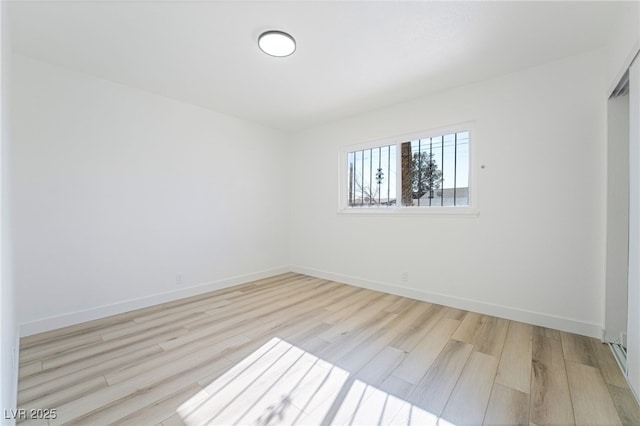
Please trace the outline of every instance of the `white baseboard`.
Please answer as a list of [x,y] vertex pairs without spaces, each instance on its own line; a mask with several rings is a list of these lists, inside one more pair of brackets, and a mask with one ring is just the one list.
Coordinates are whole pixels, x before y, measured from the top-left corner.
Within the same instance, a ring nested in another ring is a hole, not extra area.
[[38,320],[21,324],[20,335],[23,337],[118,314],[212,291],[289,272],[294,272],[365,288],[480,313],[597,338],[602,338],[603,328],[600,324],[589,323],[543,313],[529,311],[437,293],[349,276],[297,265],[290,265],[233,277],[145,297],[116,303]]
[[100,306],[84,310],[38,320],[21,324],[20,335],[23,337],[60,328],[110,316],[171,301],[217,290],[289,272],[289,267],[284,266],[262,271],[232,277],[163,293],[156,294],[151,296],[128,300],[108,305]]
[[483,302],[406,287],[368,280],[346,275],[338,274],[302,266],[292,265],[289,269],[294,272],[365,288],[456,308],[507,319],[545,327],[601,339],[603,331],[603,325],[590,323],[553,315],[525,310]]

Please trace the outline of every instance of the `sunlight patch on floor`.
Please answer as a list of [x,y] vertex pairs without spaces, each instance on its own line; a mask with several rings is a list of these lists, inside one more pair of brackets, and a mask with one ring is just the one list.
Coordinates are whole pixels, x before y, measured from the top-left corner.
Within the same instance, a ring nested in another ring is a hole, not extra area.
[[359,380],[351,379],[349,373],[279,338],[273,338],[218,378],[205,386],[203,390],[178,407],[177,412],[185,424],[191,426],[209,424],[293,425],[298,424],[305,425],[326,423],[345,425],[376,425],[385,424],[453,426],[434,415],[390,394]]

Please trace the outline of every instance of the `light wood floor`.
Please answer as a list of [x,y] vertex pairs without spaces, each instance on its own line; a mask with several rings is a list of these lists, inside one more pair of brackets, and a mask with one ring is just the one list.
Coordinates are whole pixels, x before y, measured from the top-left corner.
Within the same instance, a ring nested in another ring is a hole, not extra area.
[[26,420],[22,424],[127,424],[137,425],[260,424],[412,424],[466,425],[471,424],[565,424],[640,425],[640,411],[607,346],[594,339],[290,273],[268,279],[21,339],[18,408],[55,409],[58,418],[46,421]]

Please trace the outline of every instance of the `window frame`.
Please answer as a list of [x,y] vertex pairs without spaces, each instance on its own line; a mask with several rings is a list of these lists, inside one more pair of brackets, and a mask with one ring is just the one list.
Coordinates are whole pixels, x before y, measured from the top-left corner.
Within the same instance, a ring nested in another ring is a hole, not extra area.
[[[338,163],[339,170],[338,213],[350,215],[401,215],[468,216],[477,217],[479,213],[477,206],[476,152],[477,136],[474,130],[474,122],[467,122],[458,124],[405,134],[372,141],[344,146],[340,149]],[[403,206],[399,194],[401,194],[401,143],[410,142],[415,140],[443,136],[467,131],[469,135],[469,143],[468,154],[469,158],[468,185],[468,194],[469,204],[464,206]],[[396,205],[384,207],[348,207],[348,154],[351,152],[382,147],[390,145],[396,145]]]

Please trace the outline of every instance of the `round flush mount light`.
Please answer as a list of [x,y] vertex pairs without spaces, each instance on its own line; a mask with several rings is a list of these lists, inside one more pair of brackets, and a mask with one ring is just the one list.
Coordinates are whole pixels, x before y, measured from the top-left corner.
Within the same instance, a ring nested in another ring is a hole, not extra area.
[[263,52],[271,56],[280,57],[285,57],[290,55],[296,50],[296,44],[294,38],[290,35],[282,31],[270,30],[261,34],[258,39],[258,45]]

